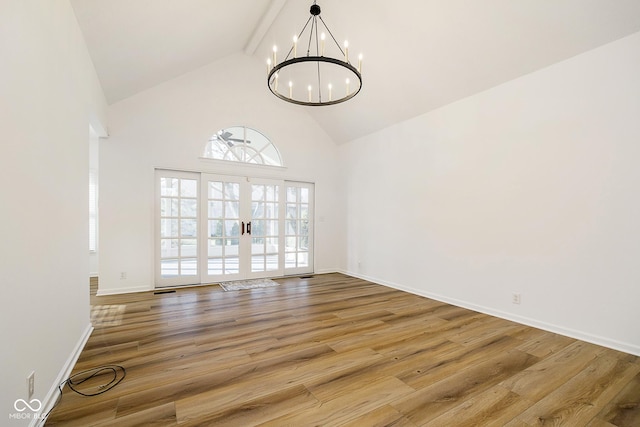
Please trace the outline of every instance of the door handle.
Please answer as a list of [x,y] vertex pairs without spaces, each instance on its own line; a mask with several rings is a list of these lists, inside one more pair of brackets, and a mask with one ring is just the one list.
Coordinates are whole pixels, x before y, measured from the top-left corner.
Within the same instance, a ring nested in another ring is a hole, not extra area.
[[243,221],[241,224],[241,235],[244,235],[245,233],[245,224]]
[[251,222],[248,222],[247,225],[247,234],[251,235]]

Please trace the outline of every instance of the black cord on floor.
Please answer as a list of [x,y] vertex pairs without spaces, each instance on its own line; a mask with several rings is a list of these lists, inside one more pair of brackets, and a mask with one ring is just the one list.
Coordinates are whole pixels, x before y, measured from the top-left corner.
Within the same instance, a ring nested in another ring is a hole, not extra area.
[[[74,392],[83,396],[96,396],[106,392],[118,385],[126,376],[126,371],[124,367],[120,365],[105,365],[100,367],[95,368],[79,372],[71,376],[58,385],[59,394],[54,405],[45,416],[41,417],[40,424],[44,423],[51,413],[59,404],[62,399],[63,389],[65,384]],[[111,372],[113,377],[109,382],[98,386],[98,392],[89,392],[79,391],[76,387],[91,379],[103,374],[106,372]]]

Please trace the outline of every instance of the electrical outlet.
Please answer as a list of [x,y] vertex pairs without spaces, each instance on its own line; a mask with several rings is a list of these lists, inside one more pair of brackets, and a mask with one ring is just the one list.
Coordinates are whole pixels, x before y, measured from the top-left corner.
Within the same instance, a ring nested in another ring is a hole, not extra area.
[[35,389],[35,371],[32,371],[27,378],[28,390],[28,399],[31,399],[34,393]]
[[127,273],[125,272],[121,272],[120,276],[120,280],[125,280],[127,277]]
[[513,293],[512,296],[512,303],[515,304],[520,304],[521,302],[521,294],[517,293]]

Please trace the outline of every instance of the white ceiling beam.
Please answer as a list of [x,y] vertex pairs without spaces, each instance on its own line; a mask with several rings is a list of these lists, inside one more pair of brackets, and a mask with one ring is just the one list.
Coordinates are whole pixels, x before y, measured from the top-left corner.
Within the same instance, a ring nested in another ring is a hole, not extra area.
[[288,0],[272,0],[270,6],[253,33],[244,49],[244,53],[249,56],[253,55],[269,29]]

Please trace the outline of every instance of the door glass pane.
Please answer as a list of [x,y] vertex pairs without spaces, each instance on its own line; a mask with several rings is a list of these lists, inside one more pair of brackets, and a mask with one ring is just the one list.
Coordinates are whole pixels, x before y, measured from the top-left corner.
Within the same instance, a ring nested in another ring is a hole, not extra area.
[[180,270],[181,275],[186,276],[196,276],[197,274],[197,259],[188,259],[182,258],[180,264]]
[[184,197],[197,198],[197,180],[191,179],[181,179],[180,186],[180,195]]
[[223,217],[223,202],[221,201],[209,201],[209,207],[208,214],[209,218],[219,218]]
[[223,253],[223,244],[222,246],[223,240],[221,239],[209,239],[208,252],[208,256],[213,257],[221,257]]
[[219,275],[223,274],[223,260],[220,258],[210,258],[208,261],[208,274],[211,275]]
[[253,255],[251,258],[251,271],[254,272],[261,272],[265,271],[265,256],[263,255]]
[[178,259],[162,259],[161,262],[161,275],[164,277],[174,277],[178,276],[179,272],[178,265]]
[[240,196],[240,187],[239,183],[225,183],[224,187],[225,191],[225,199],[230,200],[238,200],[240,199],[239,194]]
[[266,255],[266,271],[273,271],[278,269],[278,255],[276,254]]
[[235,201],[229,201],[225,202],[225,214],[226,218],[239,218],[240,216],[239,211],[240,213],[240,203]]
[[161,217],[173,217],[178,216],[178,209],[179,199],[175,198],[161,198]]
[[197,257],[197,239],[182,239],[180,247],[180,255],[183,257]]
[[238,274],[239,272],[239,258],[237,257],[228,257],[224,259],[224,267],[223,274]]
[[231,255],[235,256],[239,255],[239,239],[224,239],[224,254],[227,255]]
[[223,199],[223,182],[212,181],[210,182],[209,183],[209,193],[208,197],[211,199],[216,199],[220,200]]
[[197,237],[197,219],[184,219],[180,221],[181,226],[180,229],[182,237]]
[[161,257],[165,258],[166,257],[177,257],[179,254],[179,239],[161,239]]
[[162,177],[160,181],[161,196],[179,196],[179,180],[176,178],[166,178]]
[[230,237],[236,237],[240,236],[240,221],[236,220],[229,220],[225,221],[225,236]]
[[178,228],[178,219],[161,219],[161,237],[179,237]]
[[197,215],[197,199],[182,199],[180,202],[180,215],[183,217],[191,217],[195,218]]
[[[165,284],[161,279],[178,279],[182,277],[198,276],[198,265],[197,261],[198,251],[197,228],[198,220],[198,179],[171,177],[159,177],[160,198],[159,203],[159,250],[160,258],[159,262],[160,284]],[[173,280],[167,284],[182,284],[193,283],[193,279],[191,278],[185,281]]]

